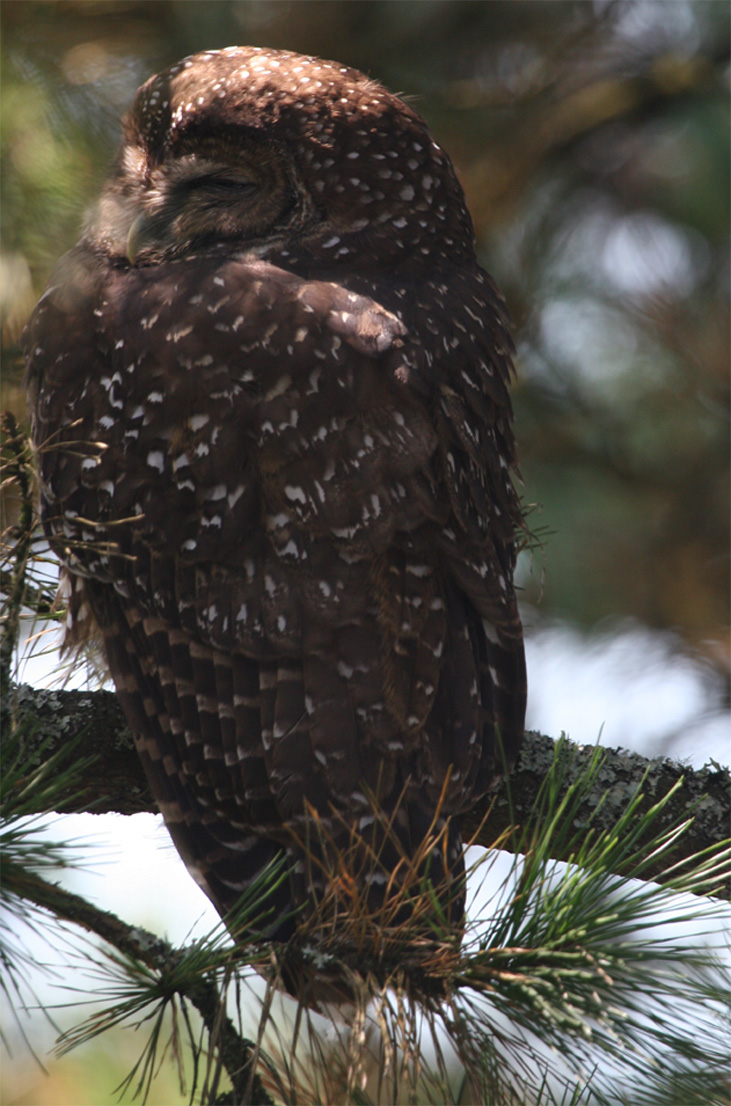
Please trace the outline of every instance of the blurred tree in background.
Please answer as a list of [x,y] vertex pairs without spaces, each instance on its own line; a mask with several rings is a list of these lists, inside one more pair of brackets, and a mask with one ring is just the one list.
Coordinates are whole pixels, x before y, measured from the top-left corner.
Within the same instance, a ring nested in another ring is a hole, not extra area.
[[546,549],[523,567],[527,622],[561,618],[585,630],[604,620],[632,618],[646,627],[672,632],[728,685],[729,384],[729,5],[721,0],[586,0],[463,2],[459,0],[278,1],[272,0],[109,2],[6,0],[2,6],[3,39],[1,295],[5,405],[23,413],[17,338],[57,256],[75,242],[84,208],[96,194],[117,141],[119,120],[142,79],[190,52],[239,43],[267,45],[330,57],[359,68],[413,99],[457,164],[475,221],[481,259],[505,292],[516,327],[520,373],[515,398],[526,502],[540,504],[530,517]]

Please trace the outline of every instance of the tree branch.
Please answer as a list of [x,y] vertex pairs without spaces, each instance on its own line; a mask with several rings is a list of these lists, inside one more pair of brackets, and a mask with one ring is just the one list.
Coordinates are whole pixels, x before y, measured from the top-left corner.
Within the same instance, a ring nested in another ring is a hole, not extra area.
[[[85,899],[11,863],[2,862],[2,879],[4,894],[13,894],[51,913],[54,917],[74,924],[98,936],[122,953],[158,972],[171,968],[185,955],[185,948],[175,949],[166,941],[138,926],[131,926],[110,912],[99,909]],[[202,977],[185,986],[178,983],[176,990],[187,998],[199,1012],[206,1028],[219,1049],[222,1062],[233,1084],[236,1102],[243,1101],[242,1093],[250,1082],[252,1094],[246,1101],[271,1106],[271,1101],[257,1076],[250,1080],[250,1064],[257,1048],[253,1043],[240,1036],[230,1019],[221,1008],[221,996],[214,980]]]
[[[15,689],[15,716],[33,723],[23,738],[30,762],[49,756],[73,736],[84,733],[84,752],[95,759],[86,779],[73,781],[74,801],[72,809],[78,812],[131,814],[156,811],[132,738],[113,692],[43,691],[22,685]],[[648,878],[659,875],[668,863],[720,845],[728,837],[731,806],[731,776],[728,769],[714,764],[695,770],[664,758],[649,759],[624,750],[606,749],[606,759],[596,779],[595,788],[579,812],[577,828],[612,829],[639,784],[645,797],[642,811],[663,798],[680,779],[684,781],[662,815],[660,825],[669,827],[691,816],[694,822],[680,839],[674,857],[661,856],[655,868],[647,867]],[[473,836],[475,844],[490,846],[508,827],[525,823],[534,807],[538,791],[554,757],[554,741],[543,735],[528,731],[518,765],[510,777],[509,790],[504,782],[494,794],[483,799],[463,821],[465,837]],[[569,745],[572,781],[580,774],[593,747]],[[500,847],[511,849],[510,836]]]

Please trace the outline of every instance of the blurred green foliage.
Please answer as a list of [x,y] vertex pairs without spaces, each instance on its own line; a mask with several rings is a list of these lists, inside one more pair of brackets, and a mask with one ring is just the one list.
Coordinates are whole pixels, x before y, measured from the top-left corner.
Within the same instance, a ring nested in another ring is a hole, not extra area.
[[[120,1093],[119,1088],[138,1058],[141,1043],[133,1032],[117,1030],[59,1060],[44,1058],[48,1072],[33,1064],[7,1064],[0,1082],[1,1101],[9,1106],[129,1106],[142,1100],[131,1092]],[[163,1063],[152,1085],[145,1106],[189,1106],[190,1095],[182,1092],[174,1063]]]
[[85,205],[95,196],[116,143],[119,118],[142,79],[189,52],[239,43],[287,48],[352,63],[413,100],[457,165],[474,216],[481,258],[505,291],[516,326],[519,372],[515,402],[526,502],[538,504],[530,523],[547,541],[522,574],[528,617],[540,598],[539,616],[566,619],[583,628],[627,616],[653,628],[675,631],[716,670],[728,677],[729,387],[729,7],[725,0],[584,0],[464,2],[460,0],[207,0],[3,1],[2,206],[0,277],[6,404],[21,413],[18,334],[56,258],[75,241]]

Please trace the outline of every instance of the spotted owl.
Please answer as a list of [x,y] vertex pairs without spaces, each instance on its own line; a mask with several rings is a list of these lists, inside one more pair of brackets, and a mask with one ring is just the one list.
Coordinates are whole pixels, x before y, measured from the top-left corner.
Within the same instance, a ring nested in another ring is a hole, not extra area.
[[[25,331],[27,379],[46,534],[68,577],[68,644],[80,642],[91,627],[102,637],[108,665],[156,801],[184,862],[223,916],[273,863],[286,871],[256,923],[257,936],[283,941],[302,930],[337,881],[375,920],[403,917],[391,908],[418,861],[441,919],[459,928],[465,907],[459,820],[515,759],[523,732],[526,670],[513,578],[521,513],[512,478],[516,465],[509,387],[512,348],[501,295],[476,260],[472,223],[451,162],[412,107],[354,69],[285,51],[231,47],[189,57],[144,83],[123,123],[119,154],[79,243],[60,262]],[[341,892],[336,913],[343,925],[353,904]]]

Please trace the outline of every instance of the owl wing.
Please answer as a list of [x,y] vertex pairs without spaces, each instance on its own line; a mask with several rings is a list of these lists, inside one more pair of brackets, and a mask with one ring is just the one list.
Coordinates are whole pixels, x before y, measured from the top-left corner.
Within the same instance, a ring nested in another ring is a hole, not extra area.
[[[512,577],[512,541],[492,509],[509,494],[503,486],[492,504],[490,473],[472,437],[484,420],[481,405],[454,385],[466,370],[455,361],[437,377],[423,348],[394,313],[334,282],[301,279],[268,263],[204,257],[147,268],[109,270],[83,247],[67,256],[31,321],[26,339],[46,531],[72,576],[72,635],[90,613],[102,629],[110,667],[155,795],[180,853],[221,910],[226,909],[269,860],[289,845],[309,803],[327,822],[334,810],[367,824],[371,790],[393,812],[404,853],[419,842],[446,787],[446,814],[466,808],[493,777],[499,730],[508,758],[517,746],[524,677]],[[267,931],[285,935],[290,898],[283,892]]]

